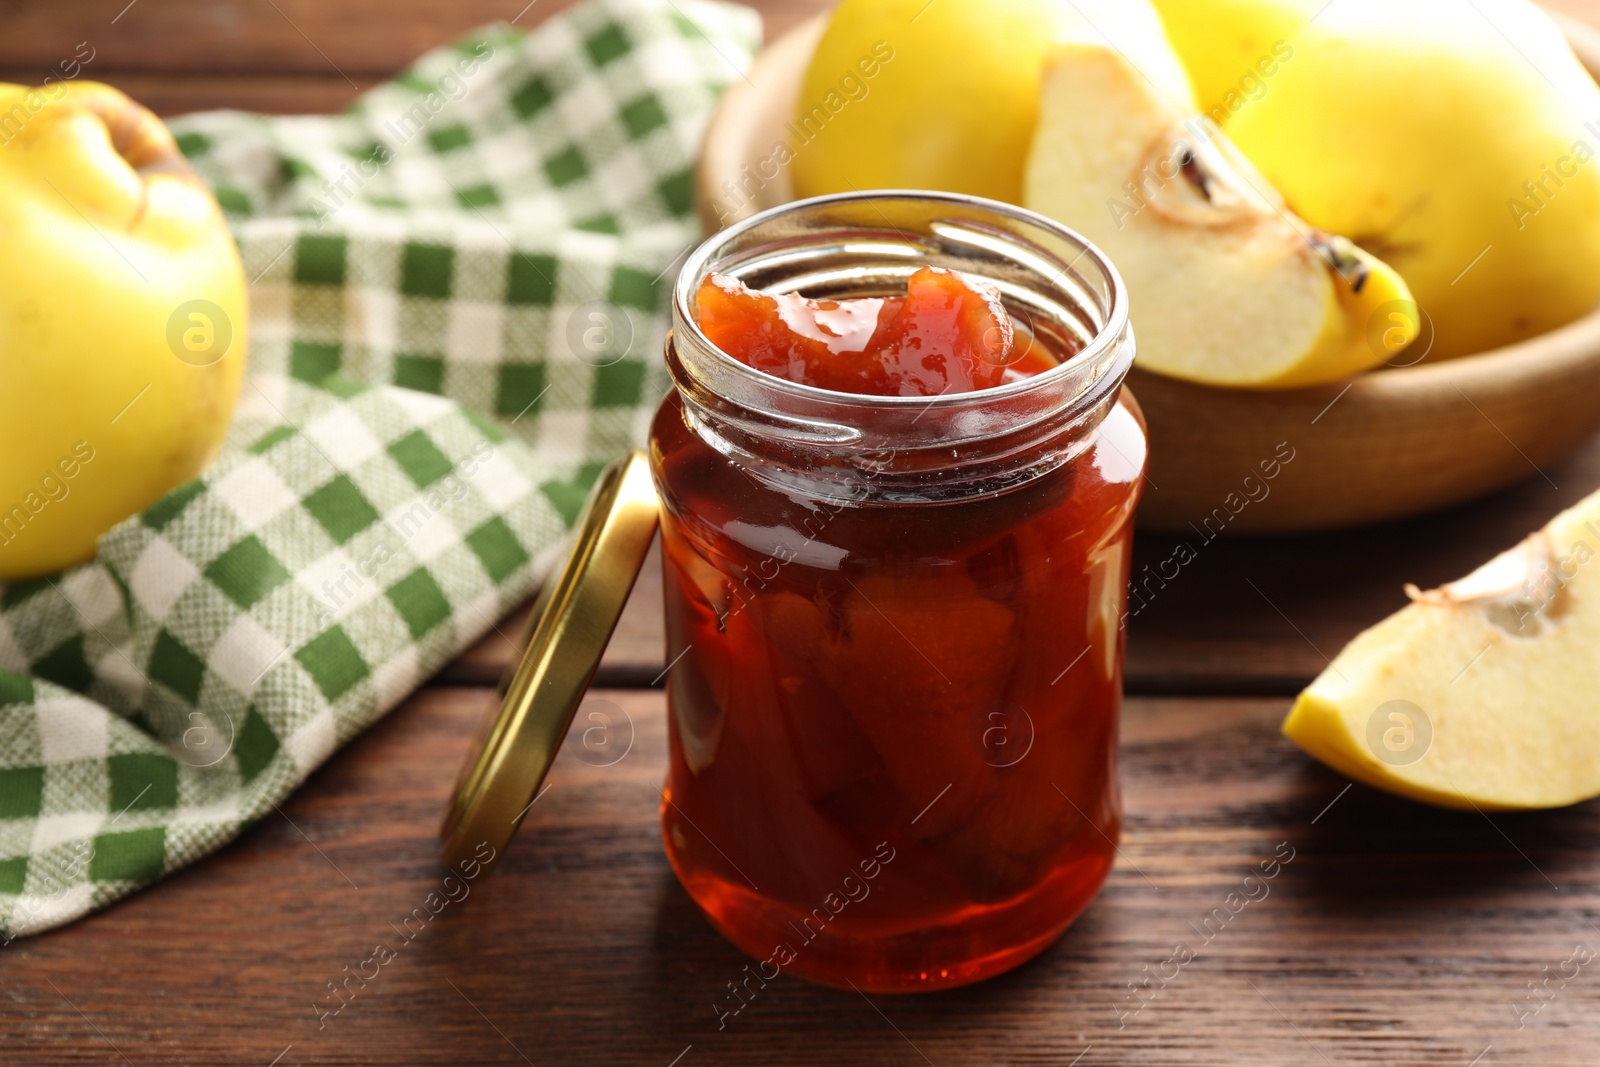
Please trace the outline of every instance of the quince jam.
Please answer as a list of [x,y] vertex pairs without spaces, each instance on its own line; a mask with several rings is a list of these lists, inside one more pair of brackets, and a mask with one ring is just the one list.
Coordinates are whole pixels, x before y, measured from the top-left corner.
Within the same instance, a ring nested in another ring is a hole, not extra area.
[[793,381],[837,391],[882,396],[928,396],[990,388],[1049,369],[1058,362],[1041,347],[1015,345],[1016,331],[995,287],[953,271],[924,266],[909,277],[906,295],[835,300],[810,300],[795,295],[754,292],[735,279],[713,274],[701,283],[697,296],[700,328],[717,347],[756,369]]
[[[724,1023],[781,973],[866,991],[930,990],[974,981],[1013,967],[1050,945],[1091,900],[1111,868],[1121,818],[1115,771],[1130,527],[1147,447],[1141,418],[1126,393],[1075,439],[1063,462],[1000,490],[911,501],[860,492],[813,492],[764,475],[759,459],[713,447],[676,390],[663,402],[652,427],[652,460],[662,499],[671,763],[662,814],[667,850],[683,885],[721,931],[756,960],[717,989],[716,1013]],[[951,271],[923,268],[910,276],[906,293],[824,301],[755,291],[718,274],[701,282],[693,304],[702,333],[727,355],[765,374],[841,393],[917,398],[995,389],[1051,370],[1075,352],[1013,321],[992,285]]]

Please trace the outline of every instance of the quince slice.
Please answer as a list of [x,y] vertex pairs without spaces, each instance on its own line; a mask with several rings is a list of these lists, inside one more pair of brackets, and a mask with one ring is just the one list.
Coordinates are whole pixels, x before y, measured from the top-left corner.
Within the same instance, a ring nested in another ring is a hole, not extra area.
[[1413,603],[1355,638],[1298,699],[1283,726],[1283,733],[1318,760],[1367,784],[1432,804],[1454,808],[1529,809],[1565,806],[1600,794],[1600,720],[1594,706],[1600,680],[1600,492],[1555,517],[1546,527],[1457,582],[1425,593],[1408,586]]
[[1419,317],[1405,284],[1394,270],[1346,240],[1316,230],[1289,212],[1279,195],[1211,122],[1199,116],[1191,93],[1175,97],[1108,43],[1074,42],[1057,46],[1045,64],[1038,124],[1025,175],[1024,204],[1075,229],[1105,250],[1127,283],[1140,366],[1165,375],[1217,386],[1279,388],[1323,384],[1366,370],[1397,353],[1416,337]]

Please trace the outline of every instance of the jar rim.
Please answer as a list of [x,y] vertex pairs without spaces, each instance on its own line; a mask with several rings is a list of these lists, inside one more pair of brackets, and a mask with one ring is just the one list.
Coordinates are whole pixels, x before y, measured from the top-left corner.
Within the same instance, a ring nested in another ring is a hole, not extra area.
[[[672,292],[673,337],[687,336],[701,355],[710,357],[723,372],[757,378],[763,387],[803,400],[845,408],[875,409],[912,408],[930,412],[969,407],[975,402],[1000,403],[1060,388],[1062,380],[1083,372],[1084,367],[1105,359],[1108,349],[1121,345],[1125,350],[1101,372],[1119,385],[1133,361],[1127,289],[1117,269],[1098,247],[1074,230],[1036,212],[1006,203],[968,194],[926,190],[886,189],[824,195],[798,200],[762,211],[712,234],[690,253],[679,273]],[[862,394],[827,389],[779,377],[746,364],[719,348],[702,331],[692,306],[696,290],[719,257],[755,231],[795,213],[822,210],[837,205],[919,201],[967,210],[976,209],[1028,226],[1077,247],[1078,253],[1050,279],[1054,283],[1086,257],[1103,278],[1108,298],[1092,338],[1070,357],[1044,372],[987,389],[922,396]]]

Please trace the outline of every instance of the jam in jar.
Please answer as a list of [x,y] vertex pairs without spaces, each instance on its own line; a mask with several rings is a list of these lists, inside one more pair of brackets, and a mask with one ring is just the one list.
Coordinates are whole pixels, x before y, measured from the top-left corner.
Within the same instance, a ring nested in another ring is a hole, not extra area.
[[1122,284],[1101,254],[1071,232],[1021,209],[958,195],[881,192],[806,200],[749,219],[713,237],[688,259],[674,293],[674,331],[665,355],[676,387],[654,416],[649,457],[660,497],[665,570],[670,766],[662,813],[666,850],[683,885],[725,937],[755,958],[763,982],[783,973],[869,992],[931,990],[975,981],[1015,966],[1048,946],[1092,900],[1112,864],[1121,819],[1115,769],[1131,519],[1145,468],[1146,436],[1137,407],[1120,385],[1134,354]]

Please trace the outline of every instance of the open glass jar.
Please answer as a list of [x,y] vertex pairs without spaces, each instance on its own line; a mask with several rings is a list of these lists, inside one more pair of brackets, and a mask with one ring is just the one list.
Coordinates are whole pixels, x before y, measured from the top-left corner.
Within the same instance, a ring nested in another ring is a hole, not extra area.
[[[656,413],[650,445],[664,551],[671,762],[662,816],[667,851],[684,887],[766,981],[780,972],[868,991],[930,990],[974,981],[1012,967],[1047,947],[1088,904],[1110,869],[1121,818],[1115,770],[1131,520],[1145,468],[1146,438],[1138,407],[1120,386],[1134,355],[1123,285],[1103,255],[1072,232],[1021,209],[960,195],[886,192],[818,198],[763,213],[716,235],[689,257],[675,288],[667,361],[676,387]],[[1021,345],[1045,344],[1061,365],[997,388],[923,398],[847,395],[757,372],[713,346],[696,324],[695,287],[712,270],[768,291],[834,299],[904,292],[908,274],[927,263],[975,275],[999,288]]]

